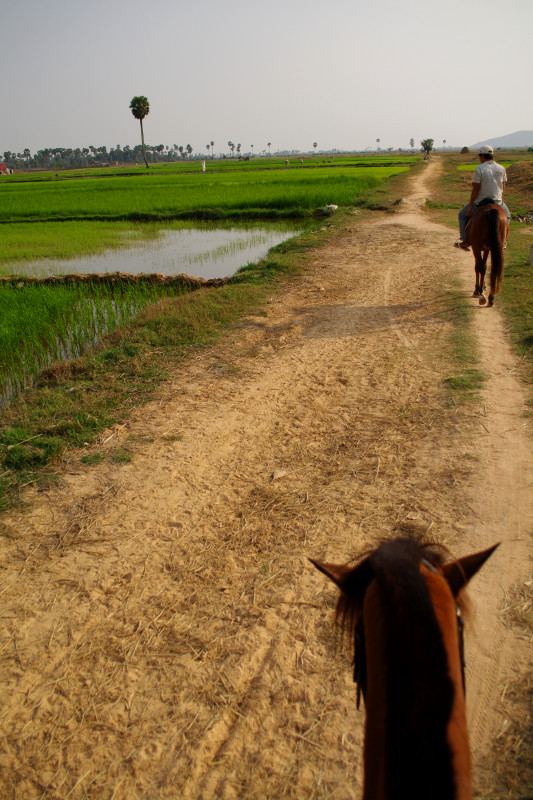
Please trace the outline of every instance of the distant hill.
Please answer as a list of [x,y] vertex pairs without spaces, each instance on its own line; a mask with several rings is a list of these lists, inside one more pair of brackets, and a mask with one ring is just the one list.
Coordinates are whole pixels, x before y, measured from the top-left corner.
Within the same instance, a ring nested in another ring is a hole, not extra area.
[[485,144],[490,145],[495,148],[520,148],[533,146],[533,130],[524,130],[502,136],[493,138],[478,142],[469,146],[469,150],[474,150],[480,146]]

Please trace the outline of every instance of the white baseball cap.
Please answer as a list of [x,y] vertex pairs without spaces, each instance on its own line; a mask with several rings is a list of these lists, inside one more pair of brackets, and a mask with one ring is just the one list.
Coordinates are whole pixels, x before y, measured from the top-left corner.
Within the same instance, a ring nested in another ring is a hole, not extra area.
[[481,145],[479,149],[479,154],[493,154],[494,151],[491,145]]

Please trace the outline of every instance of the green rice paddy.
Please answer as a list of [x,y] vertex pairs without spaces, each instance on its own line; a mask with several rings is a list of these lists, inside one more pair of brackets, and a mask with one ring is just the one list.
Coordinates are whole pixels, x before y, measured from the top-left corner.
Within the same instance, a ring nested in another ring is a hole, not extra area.
[[[460,171],[474,172],[479,163],[469,164],[465,165],[463,164],[456,167]],[[506,169],[514,162],[510,161],[498,161],[498,163]]]
[[283,169],[237,169],[221,173],[160,173],[153,171],[125,176],[118,173],[113,177],[85,177],[46,181],[3,181],[0,185],[0,222],[71,220],[163,220],[185,218],[221,218],[233,216],[249,217],[304,216],[327,204],[350,206],[389,177],[409,169],[408,165],[390,166]]
[[113,287],[105,284],[94,284],[88,287],[80,284],[64,285],[31,284],[20,282],[0,285],[0,406],[6,403],[10,397],[32,382],[35,375],[53,362],[68,360],[80,356],[87,348],[95,345],[105,333],[122,325],[149,303],[156,301],[162,295],[179,295],[185,290],[176,287],[156,287],[143,284],[119,284]]

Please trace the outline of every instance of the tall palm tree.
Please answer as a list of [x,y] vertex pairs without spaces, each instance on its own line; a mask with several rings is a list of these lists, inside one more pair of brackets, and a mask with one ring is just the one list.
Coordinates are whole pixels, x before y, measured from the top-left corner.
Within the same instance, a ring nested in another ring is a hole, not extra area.
[[143,127],[143,120],[148,114],[150,109],[148,99],[144,96],[136,96],[133,97],[129,106],[134,117],[140,120],[141,132],[141,137],[143,154],[146,166],[146,168],[150,168],[146,156]]
[[269,155],[271,155],[271,142],[268,142],[267,145],[269,149]]
[[212,158],[214,158],[214,142],[212,139],[210,143],[211,145]]

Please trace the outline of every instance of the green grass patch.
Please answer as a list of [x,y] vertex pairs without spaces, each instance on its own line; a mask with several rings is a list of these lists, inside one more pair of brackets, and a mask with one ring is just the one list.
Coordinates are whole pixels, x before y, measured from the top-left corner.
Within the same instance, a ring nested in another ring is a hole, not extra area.
[[[477,163],[471,164],[461,164],[457,166],[457,169],[461,171],[474,172],[476,168],[479,164],[478,160]],[[513,161],[502,161],[498,160],[498,163],[506,169],[513,163],[516,163]]]
[[103,462],[105,459],[105,454],[98,452],[91,453],[84,455],[81,459],[81,463],[88,466],[97,464]]
[[507,252],[502,292],[497,301],[505,315],[514,345],[523,365],[523,376],[528,383],[533,384],[533,267],[527,263],[530,246],[533,242],[533,227],[530,236],[524,236],[518,229],[518,224],[513,224]]
[[472,309],[463,293],[458,289],[453,289],[446,293],[444,301],[446,310],[446,315],[453,323],[451,335],[451,363],[454,371],[443,379],[443,383],[447,390],[450,399],[455,405],[466,403],[478,398],[486,380],[484,373],[479,368],[479,356],[476,340],[471,327],[471,319]]

